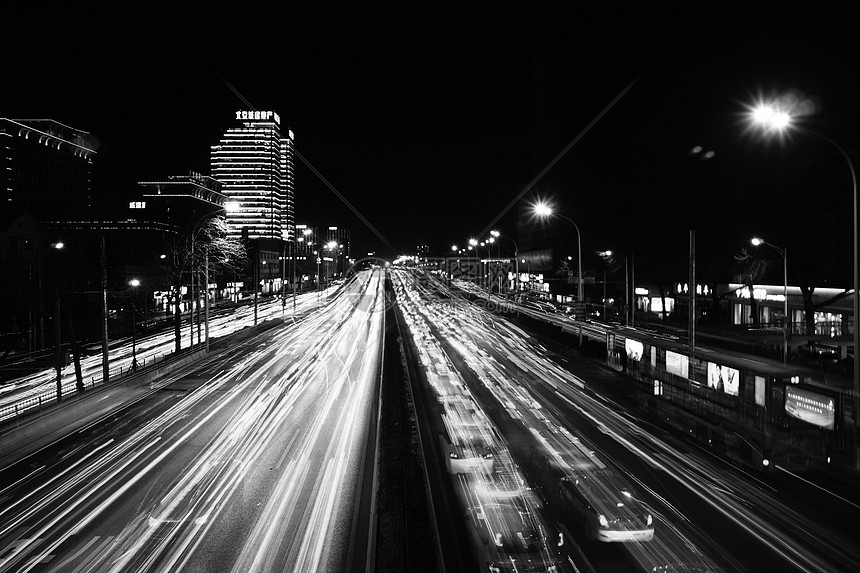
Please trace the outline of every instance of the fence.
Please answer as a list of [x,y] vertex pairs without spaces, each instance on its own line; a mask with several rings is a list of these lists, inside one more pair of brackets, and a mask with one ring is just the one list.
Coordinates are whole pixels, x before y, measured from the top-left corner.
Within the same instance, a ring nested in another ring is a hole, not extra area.
[[[22,416],[34,414],[57,403],[57,396],[56,385],[46,384],[41,384],[37,391],[25,397],[5,403],[0,404],[0,426],[19,420]],[[129,367],[120,367],[109,369],[107,383],[104,379],[103,375],[91,376],[82,380],[84,391],[122,380],[145,370],[174,357],[175,353],[156,353],[139,359],[136,371]],[[70,380],[65,380],[61,383],[62,397],[69,397],[78,394],[77,381],[73,375]]]

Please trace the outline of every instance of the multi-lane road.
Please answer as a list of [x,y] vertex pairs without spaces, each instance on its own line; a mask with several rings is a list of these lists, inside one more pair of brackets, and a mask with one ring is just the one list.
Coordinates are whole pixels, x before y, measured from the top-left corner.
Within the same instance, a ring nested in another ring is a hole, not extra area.
[[[622,374],[587,361],[516,324],[516,314],[475,305],[430,276],[410,270],[378,268],[358,273],[337,292],[297,303],[296,319],[217,348],[200,360],[125,393],[104,391],[86,398],[87,404],[101,403],[101,413],[0,473],[0,572],[177,571],[373,571],[376,547],[374,509],[376,432],[387,309],[394,303],[409,366],[429,497],[435,504],[440,570],[593,571],[860,571],[860,554],[849,524],[860,515],[855,501],[817,487],[783,483],[738,470],[704,450],[639,418],[628,400],[630,387]],[[581,490],[585,514],[575,513],[559,493],[562,479],[590,485]],[[12,448],[25,427],[0,437],[1,447]],[[236,316],[222,323],[227,330],[243,323]],[[621,540],[607,543],[590,540],[591,536]],[[169,333],[159,344],[173,344]],[[282,314],[280,303],[269,312]]]
[[82,572],[87,571],[325,571],[364,570],[370,549],[371,513],[365,501],[371,499],[374,434],[383,328],[383,272],[359,275],[319,311],[287,327],[273,329],[150,384],[149,391],[82,430],[3,472],[4,486],[0,493],[0,571]]

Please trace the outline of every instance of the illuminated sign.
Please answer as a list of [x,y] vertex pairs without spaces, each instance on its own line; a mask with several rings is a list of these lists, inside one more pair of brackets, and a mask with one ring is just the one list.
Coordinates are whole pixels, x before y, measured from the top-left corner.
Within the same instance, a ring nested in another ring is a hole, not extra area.
[[755,375],[755,403],[761,406],[766,407],[765,397],[766,391],[765,378],[761,376]]
[[648,289],[641,287],[635,287],[634,293],[637,295],[647,296],[649,293]]
[[667,372],[686,378],[688,378],[689,366],[689,360],[687,356],[667,350],[666,353],[666,368]]
[[733,396],[737,396],[739,389],[739,370],[711,362],[707,363],[707,376],[708,386]]
[[800,388],[787,386],[785,396],[785,410],[788,415],[826,429],[834,429],[835,415],[835,406],[833,398]]
[[[696,294],[708,296],[712,291],[708,285],[696,284]],[[676,292],[680,294],[689,292],[689,287],[688,283],[675,283]]]
[[280,118],[277,113],[270,111],[245,111],[241,110],[236,112],[236,120],[261,121],[273,121],[280,126]]
[[[751,296],[757,300],[777,301],[781,302],[785,302],[785,296],[782,294],[768,294],[766,289],[760,288],[754,288]],[[750,291],[747,286],[736,291],[737,298],[750,299]]]
[[642,357],[644,351],[644,347],[642,342],[626,338],[625,341],[625,348],[628,359],[638,361],[640,361]]

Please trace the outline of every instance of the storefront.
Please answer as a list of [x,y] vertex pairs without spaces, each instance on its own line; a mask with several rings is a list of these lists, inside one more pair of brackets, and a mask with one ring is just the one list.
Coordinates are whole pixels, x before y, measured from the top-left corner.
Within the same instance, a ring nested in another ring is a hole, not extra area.
[[739,325],[750,325],[756,322],[753,318],[753,306],[757,313],[759,326],[784,329],[786,310],[788,315],[791,334],[836,337],[850,334],[853,327],[853,303],[851,294],[846,295],[844,289],[824,288],[816,288],[813,292],[811,301],[814,309],[813,327],[815,332],[807,332],[806,315],[802,293],[799,287],[776,285],[756,285],[752,288],[739,284],[729,284],[729,291],[735,293],[730,296],[732,324]]

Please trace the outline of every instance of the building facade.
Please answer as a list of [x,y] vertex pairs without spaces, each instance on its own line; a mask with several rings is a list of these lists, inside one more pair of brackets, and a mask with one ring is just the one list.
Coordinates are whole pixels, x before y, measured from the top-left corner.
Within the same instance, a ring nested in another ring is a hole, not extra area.
[[66,218],[81,218],[92,215],[93,201],[93,160],[96,154],[94,139],[87,132],[72,128],[50,119],[18,120],[0,118],[0,143],[4,152],[0,155],[0,200],[5,211],[20,213],[26,211],[35,219],[41,221],[60,220]]
[[235,118],[239,125],[228,128],[217,145],[210,147],[211,176],[220,182],[222,192],[234,206],[230,211],[227,219],[230,235],[251,240],[264,239],[292,241],[294,234],[294,161],[293,132],[287,129],[286,137],[282,136],[279,114],[271,111],[237,111]]

